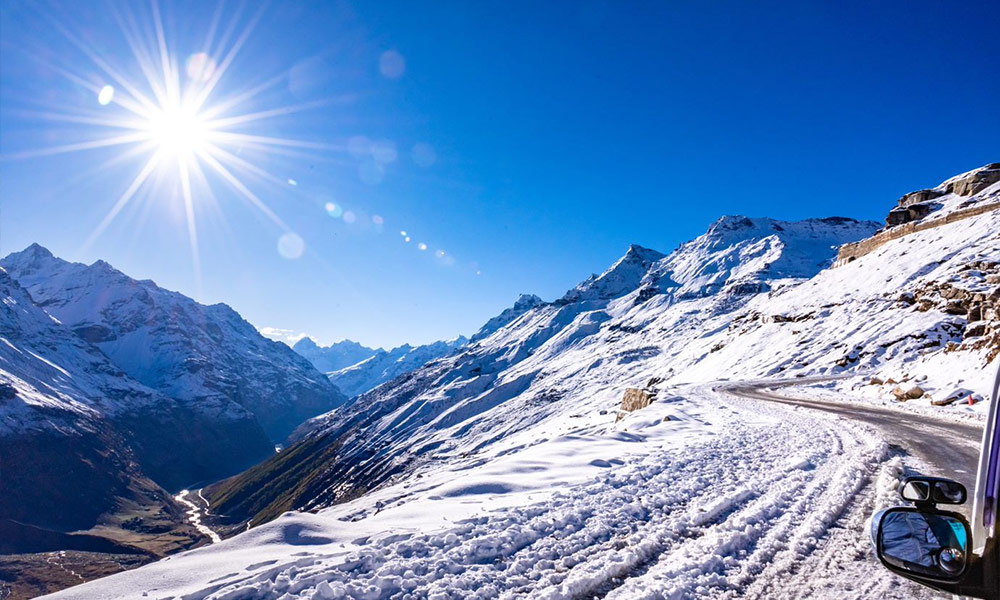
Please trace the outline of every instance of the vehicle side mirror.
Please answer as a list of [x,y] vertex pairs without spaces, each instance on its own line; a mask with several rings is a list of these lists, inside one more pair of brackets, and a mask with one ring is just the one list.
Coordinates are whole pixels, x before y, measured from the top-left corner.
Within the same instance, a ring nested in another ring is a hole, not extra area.
[[904,480],[899,487],[899,494],[905,500],[920,504],[948,504],[959,505],[964,503],[967,498],[967,491],[963,484],[948,479],[929,477],[911,477]]
[[965,572],[969,562],[970,528],[964,517],[956,513],[921,512],[918,508],[898,507],[885,510],[878,519],[876,539],[876,552],[881,562],[891,571],[912,578],[942,582],[958,582]]

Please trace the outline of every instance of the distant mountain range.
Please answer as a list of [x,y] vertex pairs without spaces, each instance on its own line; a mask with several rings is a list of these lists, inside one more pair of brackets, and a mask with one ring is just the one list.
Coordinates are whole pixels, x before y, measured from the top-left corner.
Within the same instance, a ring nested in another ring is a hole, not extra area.
[[[388,381],[424,365],[429,362],[446,356],[469,343],[470,339],[462,336],[453,339],[417,346],[405,344],[389,350],[368,348],[354,341],[346,340],[325,347],[317,345],[310,337],[303,338],[294,345],[293,349],[308,360],[319,370],[327,374],[328,378],[347,396],[352,397],[369,391]],[[489,321],[471,337],[475,341],[486,337],[529,310],[544,303],[538,296],[524,294],[517,299],[514,304]]]

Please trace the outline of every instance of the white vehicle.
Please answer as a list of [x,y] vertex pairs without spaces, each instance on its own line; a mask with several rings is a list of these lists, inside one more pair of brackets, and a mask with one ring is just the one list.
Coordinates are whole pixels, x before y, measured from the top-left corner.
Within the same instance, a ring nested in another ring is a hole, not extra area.
[[905,479],[899,488],[902,499],[915,503],[913,507],[894,507],[876,514],[872,521],[872,537],[876,552],[883,565],[893,572],[934,589],[962,596],[991,600],[1000,599],[1000,549],[997,526],[1000,485],[1000,429],[997,424],[1000,407],[1000,369],[992,391],[992,402],[984,431],[972,512],[972,525],[959,513],[943,510],[940,506],[963,504],[966,500],[966,488],[960,483],[941,478],[917,477]]

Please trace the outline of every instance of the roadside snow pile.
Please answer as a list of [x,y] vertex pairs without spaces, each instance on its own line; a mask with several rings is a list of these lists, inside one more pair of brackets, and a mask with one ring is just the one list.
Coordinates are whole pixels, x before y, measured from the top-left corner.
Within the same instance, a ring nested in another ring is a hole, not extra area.
[[[541,426],[486,455],[422,469],[415,477],[314,515],[293,513],[220,544],[174,556],[149,566],[63,591],[54,598],[118,598],[143,590],[151,597],[216,599],[245,598],[497,598],[501,597],[564,598],[598,595],[611,598],[718,597],[768,595],[784,589],[783,579],[806,561],[833,560],[843,555],[843,546],[819,546],[819,540],[841,519],[857,492],[876,476],[887,447],[862,428],[848,428],[830,417],[724,399],[707,388],[689,388],[668,393],[669,402],[657,402],[616,424],[612,414],[591,413],[562,435],[546,435]],[[871,559],[847,561],[844,572],[826,580],[824,594],[837,598],[912,597],[920,591],[890,576]]]

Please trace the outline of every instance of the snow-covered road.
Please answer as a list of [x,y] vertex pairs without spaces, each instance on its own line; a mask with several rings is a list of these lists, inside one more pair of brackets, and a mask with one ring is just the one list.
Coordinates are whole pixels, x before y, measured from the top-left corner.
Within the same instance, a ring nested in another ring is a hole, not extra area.
[[[588,467],[576,483],[551,483],[548,492],[530,487],[560,465],[543,466],[537,454],[515,452],[464,468],[424,476],[419,491],[409,482],[316,514],[293,513],[219,544],[178,555],[146,567],[62,592],[64,598],[174,597],[203,598],[673,598],[926,598],[929,593],[886,572],[869,553],[867,519],[877,507],[893,501],[903,461],[871,427],[834,415],[733,396],[705,386],[691,386],[598,432],[586,427],[535,446],[556,445],[561,462],[582,454]],[[505,467],[498,475],[482,473],[498,463]],[[379,511],[365,510],[379,498]],[[535,489],[534,495],[512,490]]]
[[979,459],[983,425],[981,421],[964,421],[920,415],[890,408],[856,403],[837,402],[810,397],[795,390],[795,386],[802,386],[802,380],[778,381],[728,384],[720,387],[723,391],[742,397],[781,403],[830,413],[874,427],[887,439],[924,463],[929,470],[928,475],[949,477],[972,487]]

